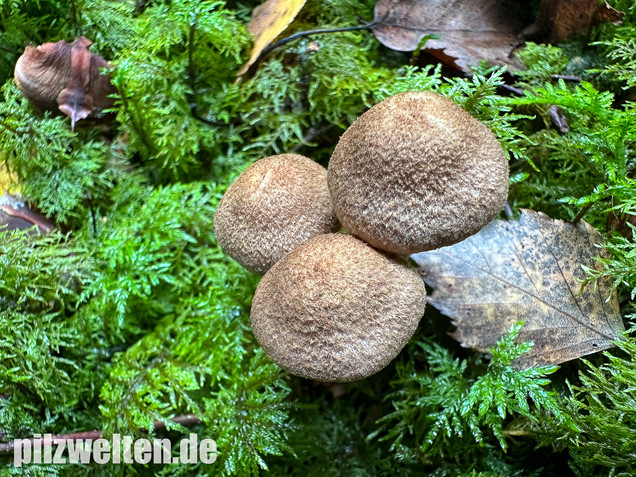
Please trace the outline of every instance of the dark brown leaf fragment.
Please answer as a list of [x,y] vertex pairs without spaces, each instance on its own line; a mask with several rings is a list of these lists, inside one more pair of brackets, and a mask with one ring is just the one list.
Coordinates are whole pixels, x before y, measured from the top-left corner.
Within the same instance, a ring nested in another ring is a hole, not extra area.
[[102,74],[101,69],[109,67],[109,63],[101,57],[87,50],[92,42],[84,37],[79,37],[72,44],[62,40],[55,43],[46,43],[35,48],[27,46],[24,53],[17,61],[14,72],[15,81],[18,87],[36,109],[45,111],[62,112],[71,118],[72,128],[78,120],[97,115],[103,110],[112,107],[114,100],[111,96],[117,91],[106,74]]
[[49,232],[56,227],[41,214],[30,209],[21,201],[12,195],[6,194],[0,196],[0,228],[10,230],[24,230],[36,226],[42,234]]
[[550,116],[552,124],[560,133],[565,134],[569,132],[570,128],[566,117],[562,109],[558,106],[552,105],[549,109]]
[[619,23],[625,14],[614,9],[606,2],[599,3],[598,0],[542,0],[538,17],[533,25],[526,30],[525,35],[531,38],[537,38],[543,41],[556,42],[560,41],[575,33],[584,33],[592,26],[606,22]]

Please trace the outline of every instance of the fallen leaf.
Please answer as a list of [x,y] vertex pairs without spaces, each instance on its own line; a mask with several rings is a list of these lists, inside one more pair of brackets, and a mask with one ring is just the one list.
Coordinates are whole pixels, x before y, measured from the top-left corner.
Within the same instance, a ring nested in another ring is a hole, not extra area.
[[85,119],[91,113],[93,104],[93,99],[88,87],[91,83],[91,62],[93,54],[87,49],[91,45],[91,41],[84,37],[79,37],[71,46],[70,75],[70,79],[65,89],[61,91],[57,98],[59,109],[65,114],[71,118],[71,128],[73,131],[77,120]]
[[30,209],[19,199],[9,194],[0,195],[0,230],[13,230],[18,229],[22,230],[29,229],[35,225],[37,226],[41,234],[49,232],[55,228],[54,224],[52,223],[41,214]]
[[549,109],[550,116],[552,125],[562,134],[569,133],[570,129],[566,116],[562,109],[558,106],[552,104]]
[[247,27],[248,32],[253,35],[254,39],[253,47],[248,61],[236,75],[239,76],[245,74],[258,58],[261,52],[277,37],[285,30],[294,19],[306,2],[306,0],[267,0],[265,3],[255,8],[252,14],[252,17]]
[[575,33],[585,33],[591,26],[606,22],[619,23],[625,14],[614,9],[606,2],[600,3],[596,0],[542,0],[538,17],[534,24],[526,30],[526,35],[537,35],[541,40],[552,42],[558,42]]
[[516,322],[525,321],[518,340],[535,342],[533,348],[519,360],[518,365],[524,367],[540,364],[557,364],[612,347],[624,327],[616,295],[610,296],[611,280],[599,280],[596,287],[591,284],[581,286],[587,276],[582,267],[599,268],[599,263],[593,259],[603,251],[595,246],[600,243],[600,234],[583,220],[577,225],[551,219],[538,211],[524,210],[519,221],[494,221],[478,233],[455,245],[413,255],[427,284],[435,289],[428,302],[452,319],[457,328],[453,335],[463,346],[485,351],[495,345],[498,339]]
[[17,185],[17,180],[14,174],[10,174],[7,169],[5,164],[0,163],[0,193],[7,192],[19,192],[19,188]]
[[417,49],[420,42],[426,35],[437,35],[440,39],[427,41],[425,45],[426,50],[437,56],[441,54],[454,59],[456,67],[470,73],[469,66],[476,65],[483,60],[488,60],[490,63],[520,68],[520,62],[511,54],[520,43],[518,35],[533,19],[529,14],[529,8],[525,3],[508,0],[455,0],[450,2],[443,0],[377,0],[374,12],[374,22],[379,24],[373,27],[374,34],[381,43],[392,49],[400,51],[413,51]]

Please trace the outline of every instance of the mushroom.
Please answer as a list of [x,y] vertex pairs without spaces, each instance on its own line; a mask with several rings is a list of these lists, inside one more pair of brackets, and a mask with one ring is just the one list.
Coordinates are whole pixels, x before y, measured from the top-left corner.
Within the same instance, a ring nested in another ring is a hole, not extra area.
[[114,100],[111,96],[116,90],[109,77],[101,73],[100,69],[110,67],[109,63],[101,57],[87,50],[93,42],[82,36],[70,44],[62,40],[55,43],[48,43],[35,47],[27,46],[15,65],[14,78],[19,89],[36,109],[63,113],[70,117],[73,130],[77,121],[98,113],[102,110],[113,106]]
[[352,236],[340,234],[327,234],[313,237],[285,256],[268,271],[259,283],[252,302],[251,321],[254,335],[267,354],[274,362],[294,375],[326,382],[344,382],[362,379],[379,371],[395,358],[414,333],[425,309],[426,293],[423,280],[414,269],[389,258]]
[[214,229],[216,238],[223,251],[249,270],[262,275],[284,255],[313,236],[338,230],[339,226],[333,210],[327,184],[327,170],[307,157],[293,154],[282,154],[261,159],[245,170],[227,190],[219,204],[214,219]]
[[500,144],[488,128],[450,100],[432,92],[408,92],[395,95],[377,104],[356,120],[345,132],[337,144],[328,167],[328,183],[335,212],[345,230],[377,248],[399,254],[408,254],[430,250],[458,242],[475,233],[492,220],[505,204],[508,190],[508,162]]

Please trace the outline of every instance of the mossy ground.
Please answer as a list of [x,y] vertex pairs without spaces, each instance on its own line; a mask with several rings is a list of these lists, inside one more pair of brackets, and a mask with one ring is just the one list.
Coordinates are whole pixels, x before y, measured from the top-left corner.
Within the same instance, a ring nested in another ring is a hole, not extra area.
[[[629,338],[613,352],[553,368],[519,373],[507,366],[525,347],[513,344],[514,330],[502,340],[489,363],[482,354],[461,348],[448,336],[449,320],[429,310],[415,337],[394,363],[372,378],[341,386],[327,386],[289,376],[269,361],[255,341],[249,327],[249,307],[258,278],[242,269],[215,246],[212,230],[213,212],[225,188],[255,159],[282,152],[302,153],[325,165],[339,136],[357,116],[386,96],[408,90],[435,90],[451,98],[492,129],[506,150],[511,166],[510,206],[540,210],[555,218],[571,220],[586,209],[585,219],[600,231],[611,254],[600,273],[613,278],[628,326],[633,320],[636,285],[636,257],[630,222],[636,211],[635,167],[636,114],[632,104],[636,74],[636,8],[631,0],[610,2],[627,14],[621,26],[601,25],[560,45],[529,44],[521,55],[529,70],[514,77],[499,69],[480,67],[469,79],[381,46],[368,31],[324,35],[291,43],[269,55],[259,68],[236,85],[234,75],[249,54],[250,38],[244,28],[257,1],[13,0],[0,3],[0,77],[4,102],[0,103],[0,148],[3,162],[24,195],[57,223],[60,230],[38,238],[0,231],[0,435],[3,440],[41,433],[65,434],[93,429],[142,436],[153,422],[192,412],[203,420],[191,430],[217,441],[220,459],[210,466],[29,466],[27,475],[247,475],[268,469],[272,475],[633,475],[636,457],[636,340]],[[114,63],[112,75],[120,94],[113,124],[70,131],[67,119],[35,113],[11,80],[17,52],[26,45],[73,38],[82,34],[94,41],[93,49]],[[309,0],[290,30],[351,26],[372,18],[373,1]],[[564,135],[551,124],[549,107],[560,106],[571,128]],[[156,431],[176,439],[190,430],[171,424],[169,431]],[[6,458],[1,475],[25,475]],[[569,83],[552,79],[555,74],[577,75],[581,81]],[[509,95],[505,82],[523,90],[524,96]]]

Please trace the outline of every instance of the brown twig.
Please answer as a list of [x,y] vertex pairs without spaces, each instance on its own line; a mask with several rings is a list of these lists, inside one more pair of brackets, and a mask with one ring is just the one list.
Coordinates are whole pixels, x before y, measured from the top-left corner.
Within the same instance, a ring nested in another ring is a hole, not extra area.
[[552,79],[561,80],[568,82],[581,82],[582,80],[580,77],[572,75],[564,75],[552,74],[551,77]]
[[596,202],[596,201],[587,204],[583,207],[571,223],[574,225],[578,224],[585,215]]
[[524,91],[521,89],[510,85],[504,84],[500,86],[503,90],[504,90],[518,96],[524,96]]
[[12,48],[1,45],[0,46],[0,50],[3,51],[10,53],[14,55],[19,56],[23,53],[22,52]]
[[[42,446],[55,444],[69,440],[77,441],[78,440],[94,440],[100,438],[103,433],[102,429],[69,434],[57,435],[45,438],[43,437],[37,439],[33,438],[28,439],[32,446],[37,440]],[[174,423],[186,426],[194,425],[202,422],[200,418],[192,414],[176,416],[175,418],[169,420]],[[0,443],[0,453],[8,453],[13,452],[15,445],[15,441],[11,441],[6,443]],[[164,429],[168,426],[165,421],[154,421],[153,426],[154,430],[160,430]]]
[[264,57],[272,51],[296,39],[312,35],[321,34],[353,31],[368,30],[379,24],[376,21],[368,24],[331,29],[318,29],[303,31],[295,33],[272,44],[263,50],[256,59],[250,68],[260,63]]

